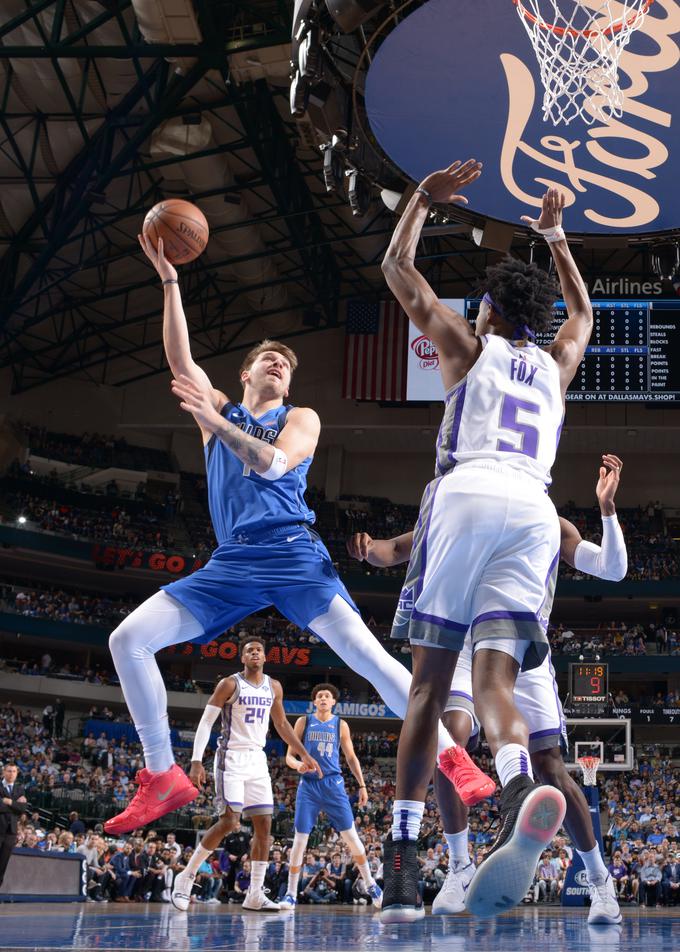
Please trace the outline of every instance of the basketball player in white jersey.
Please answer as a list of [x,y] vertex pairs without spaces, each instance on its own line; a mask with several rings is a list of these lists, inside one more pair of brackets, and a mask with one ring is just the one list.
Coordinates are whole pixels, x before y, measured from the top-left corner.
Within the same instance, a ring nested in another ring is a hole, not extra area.
[[[519,671],[514,692],[515,702],[529,729],[529,749],[533,770],[540,780],[560,790],[568,803],[564,824],[585,866],[591,901],[588,924],[616,924],[622,920],[612,879],[605,865],[594,835],[588,805],[582,790],[565,767],[562,753],[566,746],[566,727],[549,652],[541,665],[529,671]],[[627,555],[624,537],[618,522],[614,501],[623,465],[616,455],[604,454],[596,489],[602,517],[602,545],[583,540],[577,526],[560,516],[561,545],[559,554],[565,562],[586,574],[611,581],[621,581],[627,573]],[[438,769],[434,771],[434,786],[449,852],[449,868],[446,879],[432,906],[433,914],[449,915],[463,912],[465,895],[476,869],[468,852],[468,810]],[[472,737],[475,746],[479,738],[479,724],[475,716],[472,688],[472,646],[469,635],[458,658],[449,696],[442,720],[458,745],[465,747]],[[388,540],[375,540],[363,531],[351,537],[346,544],[350,555],[378,567],[389,567],[408,561],[413,543],[413,531]],[[445,751],[438,759],[444,764],[447,755]]]
[[481,916],[496,915],[523,899],[541,851],[561,825],[566,805],[559,790],[534,783],[528,747],[528,728],[513,700],[517,671],[538,666],[549,651],[543,610],[559,556],[560,533],[557,515],[547,493],[564,413],[565,392],[580,363],[592,330],[592,311],[585,286],[569,250],[561,225],[565,197],[552,187],[544,196],[540,218],[528,223],[549,241],[569,316],[546,351],[531,342],[537,332],[548,330],[558,290],[548,275],[534,265],[510,258],[487,270],[486,290],[475,327],[440,301],[413,263],[417,245],[432,203],[461,201],[460,189],[481,175],[481,165],[472,160],[429,175],[416,191],[397,226],[382,266],[388,285],[416,327],[436,345],[447,399],[436,451],[436,477],[425,489],[410,561],[395,624],[401,611],[409,615],[409,637],[413,647],[413,676],[407,714],[400,736],[392,834],[386,843],[382,922],[413,921],[424,914],[418,903],[416,849],[425,797],[437,754],[432,734],[447,700],[457,656],[469,628],[473,646],[473,696],[502,784],[500,834],[468,890],[467,909]]
[[200,866],[238,824],[242,814],[252,820],[254,832],[250,850],[251,882],[243,904],[243,909],[269,912],[279,911],[278,903],[270,901],[264,892],[264,880],[269,858],[273,796],[265,749],[270,716],[280,737],[300,758],[300,771],[309,770],[321,775],[319,764],[308,752],[286,719],[280,683],[264,674],[265,645],[259,638],[250,638],[243,643],[240,654],[245,670],[220,681],[207,704],[195,736],[190,773],[190,780],[201,789],[207,777],[202,762],[213,724],[221,716],[221,730],[214,762],[215,801],[219,819],[205,834],[184,871],[176,877],[171,898],[175,907],[184,912],[188,908],[195,876]]

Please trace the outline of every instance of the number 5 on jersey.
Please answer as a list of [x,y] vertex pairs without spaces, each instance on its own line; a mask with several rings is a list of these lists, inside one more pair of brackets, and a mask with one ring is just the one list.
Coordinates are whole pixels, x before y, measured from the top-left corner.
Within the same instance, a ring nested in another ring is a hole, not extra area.
[[520,412],[536,414],[540,414],[540,407],[535,403],[506,394],[501,405],[499,428],[511,431],[519,435],[519,445],[499,439],[497,443],[497,450],[503,452],[515,452],[536,459],[538,458],[539,431],[536,426],[522,421],[517,417]]

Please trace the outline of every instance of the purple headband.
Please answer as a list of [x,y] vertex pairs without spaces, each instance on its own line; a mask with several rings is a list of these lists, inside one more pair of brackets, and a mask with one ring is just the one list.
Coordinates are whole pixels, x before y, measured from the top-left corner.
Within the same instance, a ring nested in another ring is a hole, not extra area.
[[[533,341],[535,338],[535,333],[525,324],[515,324],[514,329],[519,337],[527,337]],[[482,301],[486,303],[498,313],[501,317],[505,319],[505,316],[502,308],[496,304],[489,293],[485,292]]]

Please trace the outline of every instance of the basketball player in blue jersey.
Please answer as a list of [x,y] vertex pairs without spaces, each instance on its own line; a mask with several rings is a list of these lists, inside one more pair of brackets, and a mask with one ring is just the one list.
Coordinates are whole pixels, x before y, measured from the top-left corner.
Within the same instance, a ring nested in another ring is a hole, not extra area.
[[205,834],[183,872],[176,877],[171,898],[174,906],[183,912],[188,908],[196,874],[201,865],[238,824],[242,813],[253,821],[254,834],[249,853],[251,864],[251,880],[243,905],[244,909],[267,912],[279,911],[279,905],[268,898],[264,891],[264,880],[269,857],[273,795],[266,755],[264,750],[271,716],[280,738],[299,756],[300,771],[312,771],[321,779],[321,768],[296,735],[287,720],[283,706],[281,684],[263,673],[265,646],[259,638],[249,638],[242,643],[241,652],[244,671],[221,680],[208,701],[195,736],[190,774],[191,780],[202,790],[206,779],[203,758],[213,725],[221,716],[221,730],[214,763],[215,798],[219,819]]
[[[143,825],[193,800],[199,792],[173,760],[168,723],[166,690],[154,654],[164,647],[186,641],[208,642],[255,611],[273,605],[290,620],[325,641],[348,666],[369,680],[395,714],[405,715],[410,681],[410,673],[371,636],[313,526],[315,516],[305,502],[306,477],[319,436],[319,418],[313,410],[285,404],[297,359],[292,350],[279,342],[265,341],[247,353],[240,372],[243,400],[232,403],[193,360],[176,272],[163,255],[162,240],[156,252],[148,240],[139,238],[162,281],[165,300],[163,331],[166,356],[174,377],[172,388],[184,410],[193,415],[203,437],[210,513],[218,544],[208,563],[194,574],[165,586],[124,619],[110,637],[110,649],[123,692],[143,747],[146,767],[137,774],[138,791],[127,809],[104,824],[108,833],[119,834]],[[477,802],[493,784],[462,751],[458,768],[458,788],[466,803]],[[446,748],[448,733],[439,724],[439,747]]]
[[565,197],[552,187],[544,196],[539,219],[525,221],[549,242],[569,316],[547,349],[537,348],[532,338],[549,328],[558,289],[550,277],[535,266],[510,257],[487,270],[485,293],[475,327],[441,302],[414,264],[415,252],[432,203],[466,201],[458,192],[481,175],[481,165],[472,160],[429,175],[414,193],[394,233],[382,266],[387,283],[413,323],[436,346],[447,399],[437,444],[435,477],[425,491],[395,625],[400,628],[402,613],[408,616],[408,635],[413,647],[413,677],[407,715],[400,735],[392,834],[386,843],[382,922],[414,921],[425,915],[418,901],[416,847],[427,789],[437,753],[433,733],[446,704],[458,653],[470,629],[474,653],[472,671],[475,708],[485,731],[503,788],[500,806],[502,824],[496,841],[468,890],[465,908],[480,916],[496,915],[521,901],[532,879],[538,857],[561,824],[566,808],[564,796],[553,787],[534,783],[528,747],[528,728],[513,699],[517,672],[539,666],[548,652],[544,607],[556,569],[560,545],[558,516],[547,492],[564,415],[565,393],[583,357],[592,329],[592,312],[587,290],[572,257],[561,226]]
[[[585,866],[591,901],[588,919],[590,925],[617,924],[622,919],[612,878],[605,865],[594,834],[588,804],[582,790],[566,768],[562,754],[566,746],[565,723],[549,652],[541,665],[529,671],[519,671],[513,697],[528,726],[531,763],[536,776],[562,792],[567,804],[564,825]],[[577,526],[560,516],[560,557],[568,564],[587,575],[611,581],[621,581],[627,573],[627,553],[623,533],[618,522],[614,501],[623,465],[621,460],[613,454],[604,454],[596,490],[602,518],[602,544],[598,546],[583,539]],[[468,810],[438,769],[434,772],[434,786],[449,852],[449,867],[446,879],[433,903],[432,914],[450,915],[462,912],[465,907],[465,895],[476,870],[468,851]],[[472,649],[468,636],[458,659],[442,721],[457,744],[464,748],[473,737],[473,746],[479,742],[479,725],[475,715],[471,678]],[[352,557],[378,567],[389,567],[409,561],[413,542],[413,531],[388,540],[372,539],[368,533],[360,532],[348,539],[347,548]],[[439,759],[445,763],[446,751]]]
[[350,731],[346,722],[333,713],[333,708],[339,697],[338,689],[333,684],[323,683],[315,686],[310,694],[315,713],[299,718],[295,723],[294,732],[310,756],[317,760],[323,773],[322,779],[308,770],[308,764],[299,758],[295,749],[289,748],[286,758],[287,765],[302,774],[296,797],[293,846],[290,855],[287,891],[280,904],[281,908],[293,911],[296,907],[300,873],[308,839],[321,811],[326,814],[332,827],[338,831],[360,872],[375,907],[380,908],[383,893],[372,876],[365,851],[355,826],[353,813],[345,788],[340,763],[341,750],[358,785],[359,795],[358,804],[361,809],[369,801],[360,763],[354,750]]

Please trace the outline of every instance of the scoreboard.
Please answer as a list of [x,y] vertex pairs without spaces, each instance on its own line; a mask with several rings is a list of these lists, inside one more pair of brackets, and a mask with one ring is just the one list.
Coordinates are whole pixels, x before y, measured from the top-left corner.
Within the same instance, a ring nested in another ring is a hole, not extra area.
[[[592,335],[583,360],[566,394],[567,402],[680,402],[680,298],[651,300],[592,300],[594,323]],[[540,346],[549,345],[567,316],[564,301],[557,301],[553,313],[553,323],[548,332],[537,336],[536,343]],[[479,310],[480,299],[467,299],[466,316],[473,321]]]
[[569,664],[569,691],[572,703],[589,707],[601,706],[607,703],[609,690],[608,685],[608,664],[599,662],[579,662]]

